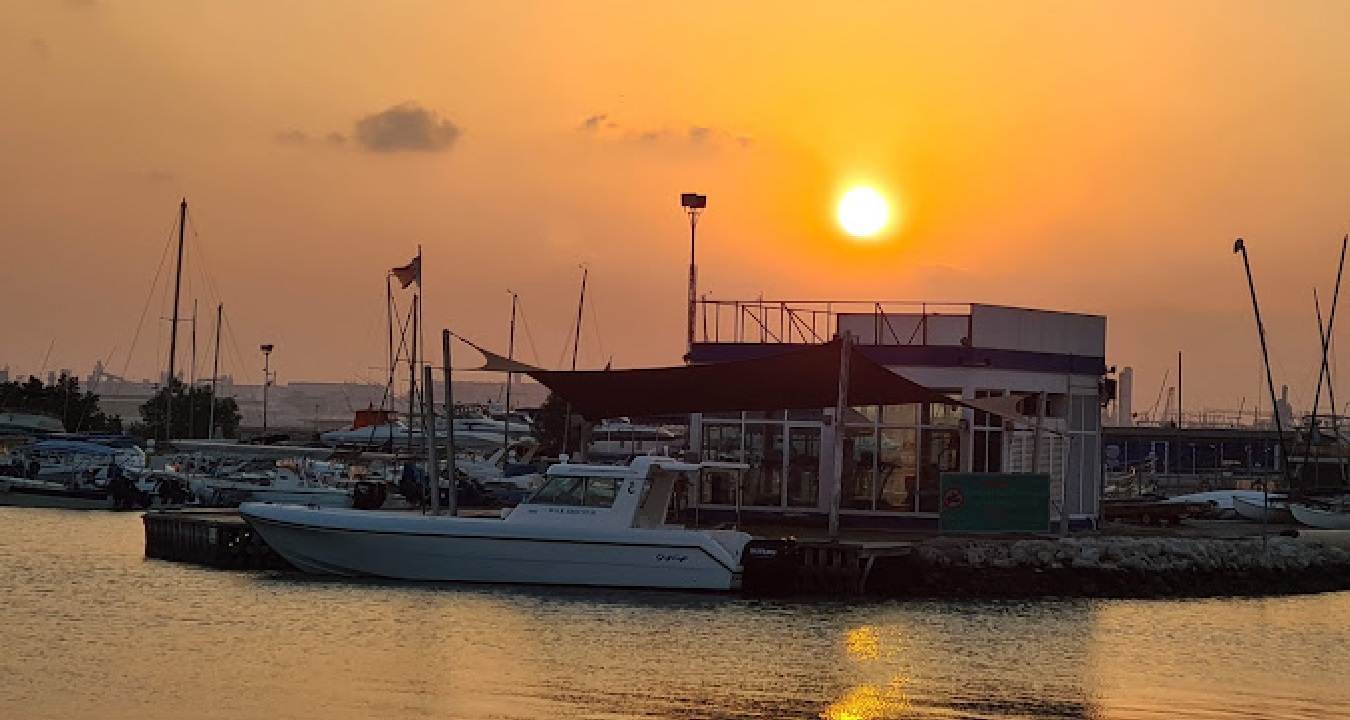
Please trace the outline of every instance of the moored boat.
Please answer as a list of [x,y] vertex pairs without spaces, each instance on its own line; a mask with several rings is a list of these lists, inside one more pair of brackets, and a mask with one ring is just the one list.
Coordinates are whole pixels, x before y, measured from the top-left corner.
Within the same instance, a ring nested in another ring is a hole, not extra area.
[[1290,504],[1285,496],[1271,495],[1268,500],[1264,502],[1259,498],[1252,500],[1242,496],[1234,495],[1233,500],[1233,508],[1238,515],[1247,520],[1254,522],[1263,522],[1273,524],[1293,524],[1297,522],[1290,510]]
[[426,516],[419,514],[326,509],[256,503],[241,504],[240,513],[276,552],[306,573],[405,580],[726,590],[740,586],[742,555],[752,537],[737,531],[689,529],[664,523],[682,474],[696,472],[709,464],[686,464],[671,459],[643,456],[626,467],[561,463],[551,467],[541,488],[501,519]]
[[1350,512],[1315,507],[1304,503],[1294,503],[1288,506],[1294,518],[1301,524],[1312,528],[1332,530],[1350,530]]

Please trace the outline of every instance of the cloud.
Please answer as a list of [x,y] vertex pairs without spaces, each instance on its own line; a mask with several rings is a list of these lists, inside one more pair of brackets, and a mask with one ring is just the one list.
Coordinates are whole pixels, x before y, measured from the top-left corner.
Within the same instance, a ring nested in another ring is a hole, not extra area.
[[604,122],[608,118],[608,114],[598,114],[587,118],[581,125],[581,131],[593,133],[599,130]]
[[30,41],[29,48],[33,55],[42,60],[46,60],[50,58],[51,54],[51,50],[49,44],[43,39],[37,38]]
[[277,133],[275,139],[278,143],[296,146],[309,144],[310,139],[309,135],[301,130],[293,129],[289,129]]
[[333,146],[341,147],[347,142],[347,138],[343,134],[336,132],[329,132],[325,138],[325,142]]
[[740,136],[713,126],[701,125],[651,128],[625,126],[614,120],[606,113],[596,113],[584,119],[577,128],[580,134],[602,141],[629,143],[651,148],[666,147],[676,148],[681,147],[688,148],[697,147],[715,150],[726,148],[743,150],[751,147],[753,140],[746,136]]
[[442,118],[435,112],[422,107],[412,102],[406,102],[383,111],[365,116],[356,122],[353,138],[362,150],[378,153],[419,152],[437,152],[449,150],[462,133],[461,129],[447,119]]
[[145,181],[154,184],[165,184],[173,181],[177,178],[174,173],[153,169],[144,172],[142,176]]

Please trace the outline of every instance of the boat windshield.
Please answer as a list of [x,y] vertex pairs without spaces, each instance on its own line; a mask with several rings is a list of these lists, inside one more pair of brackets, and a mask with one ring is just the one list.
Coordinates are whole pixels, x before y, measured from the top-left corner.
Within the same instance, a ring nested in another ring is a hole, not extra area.
[[549,477],[544,484],[529,500],[529,504],[599,507],[612,507],[617,497],[622,482],[621,478],[605,477],[561,476]]

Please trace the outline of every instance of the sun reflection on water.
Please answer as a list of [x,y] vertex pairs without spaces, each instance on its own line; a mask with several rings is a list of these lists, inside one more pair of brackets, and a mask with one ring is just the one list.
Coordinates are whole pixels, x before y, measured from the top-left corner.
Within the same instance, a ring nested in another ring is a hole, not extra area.
[[822,720],[876,720],[893,717],[912,708],[909,697],[905,689],[909,682],[907,678],[895,678],[885,688],[872,685],[864,685],[849,690],[844,697],[832,704],[819,714]]
[[865,626],[849,630],[845,638],[848,654],[853,658],[859,660],[876,660],[880,658],[880,639],[876,628],[872,626]]

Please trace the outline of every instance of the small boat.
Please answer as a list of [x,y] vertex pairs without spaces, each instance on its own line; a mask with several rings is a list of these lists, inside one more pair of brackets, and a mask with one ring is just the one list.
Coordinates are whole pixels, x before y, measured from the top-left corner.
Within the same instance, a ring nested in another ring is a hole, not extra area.
[[1236,513],[1242,518],[1252,522],[1265,522],[1271,524],[1297,524],[1290,510],[1290,505],[1286,496],[1272,494],[1269,498],[1268,502],[1264,502],[1259,498],[1251,500],[1243,496],[1234,495],[1233,500],[1233,506]]
[[106,489],[91,487],[73,488],[63,483],[16,477],[5,476],[0,478],[0,506],[70,509],[89,509],[106,510],[114,508],[110,493]]
[[189,476],[184,478],[187,485],[203,504],[215,507],[232,507],[247,501],[282,503],[331,507],[352,507],[352,493],[346,489],[329,487],[319,482],[302,477],[289,467],[278,466],[273,469],[262,472],[241,472],[223,476]]
[[1300,524],[1319,529],[1336,530],[1350,530],[1350,512],[1343,510],[1334,510],[1316,507],[1301,503],[1294,503],[1288,506],[1293,516]]
[[1204,515],[1211,517],[1223,518],[1242,517],[1236,515],[1234,504],[1236,498],[1240,497],[1249,503],[1259,506],[1264,504],[1264,493],[1256,490],[1213,490],[1169,497],[1161,502],[1172,504],[1210,504],[1211,510]]
[[626,467],[562,463],[551,466],[540,489],[500,519],[432,516],[402,512],[325,509],[257,503],[242,503],[240,513],[272,549],[301,570],[316,574],[401,580],[658,588],[696,590],[731,590],[740,587],[743,554],[752,536],[738,531],[690,529],[666,524],[667,512],[683,475],[707,467],[744,468],[726,463],[687,464],[663,457],[641,456]]
[[146,466],[146,456],[141,449],[129,441],[94,442],[85,440],[48,439],[19,447],[12,451],[13,466],[19,474],[30,479],[59,483],[106,484],[109,471],[115,466],[125,470],[136,470]]
[[106,485],[97,485],[72,481],[60,482],[22,477],[0,476],[0,506],[93,510],[131,510],[170,505],[170,494],[162,492],[156,483],[142,480],[139,472],[114,470]]

